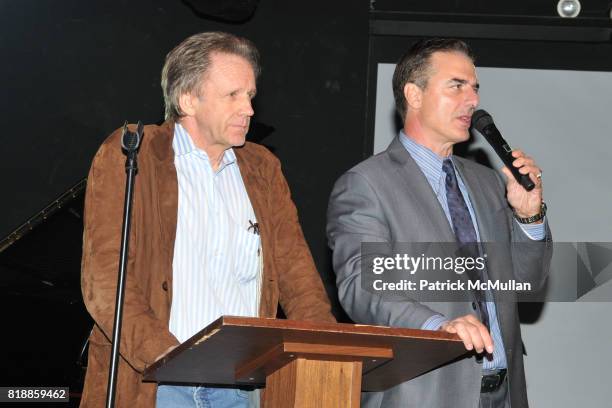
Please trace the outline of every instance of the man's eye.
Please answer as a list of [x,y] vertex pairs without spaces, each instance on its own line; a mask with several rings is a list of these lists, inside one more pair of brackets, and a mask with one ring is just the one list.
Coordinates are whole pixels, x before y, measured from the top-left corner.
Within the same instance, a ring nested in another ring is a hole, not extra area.
[[234,91],[229,94],[231,97],[236,97],[238,94],[238,92],[236,91]]

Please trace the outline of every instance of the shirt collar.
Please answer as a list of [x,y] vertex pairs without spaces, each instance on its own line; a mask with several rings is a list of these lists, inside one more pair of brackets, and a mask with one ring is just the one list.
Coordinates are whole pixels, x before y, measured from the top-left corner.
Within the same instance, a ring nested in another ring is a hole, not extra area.
[[[442,158],[428,148],[414,141],[412,138],[405,134],[403,130],[400,130],[399,135],[400,141],[417,164],[423,173],[436,194],[437,194],[441,185],[441,180],[443,176],[442,165],[444,158]],[[452,163],[452,155],[449,157]]]
[[[205,151],[196,147],[191,137],[188,132],[180,123],[176,122],[174,130],[173,147],[175,153],[175,157],[185,156],[194,153],[202,156],[209,160],[209,158]],[[236,159],[236,155],[232,148],[225,150],[219,168],[217,172],[221,171],[227,165],[235,163]]]

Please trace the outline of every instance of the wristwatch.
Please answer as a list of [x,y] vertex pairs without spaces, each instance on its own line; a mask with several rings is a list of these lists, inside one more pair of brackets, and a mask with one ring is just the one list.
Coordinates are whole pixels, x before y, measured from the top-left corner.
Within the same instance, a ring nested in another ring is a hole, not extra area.
[[547,210],[547,206],[543,201],[541,204],[540,212],[537,214],[526,218],[522,218],[517,215],[515,211],[512,212],[514,212],[514,216],[519,223],[526,224],[530,224],[534,223],[543,219],[546,214]]

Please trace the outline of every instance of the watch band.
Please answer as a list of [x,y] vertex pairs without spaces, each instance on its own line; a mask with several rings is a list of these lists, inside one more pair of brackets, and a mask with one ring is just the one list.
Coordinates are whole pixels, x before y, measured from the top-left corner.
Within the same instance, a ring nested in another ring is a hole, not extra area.
[[525,224],[531,224],[538,221],[542,220],[546,214],[547,210],[547,206],[543,201],[541,205],[540,211],[538,214],[525,218],[520,217],[513,211],[515,219],[520,223]]

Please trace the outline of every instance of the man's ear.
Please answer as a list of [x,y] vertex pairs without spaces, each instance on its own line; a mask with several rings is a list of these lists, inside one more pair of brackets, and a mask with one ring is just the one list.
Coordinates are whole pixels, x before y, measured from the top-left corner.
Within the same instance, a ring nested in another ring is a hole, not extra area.
[[406,83],[403,90],[405,99],[409,109],[417,110],[421,107],[422,103],[422,99],[423,91],[420,87],[413,83],[409,82],[410,83]]
[[195,97],[189,93],[184,93],[179,96],[179,106],[182,113],[186,116],[193,116],[196,110],[195,108],[195,104],[197,97]]

